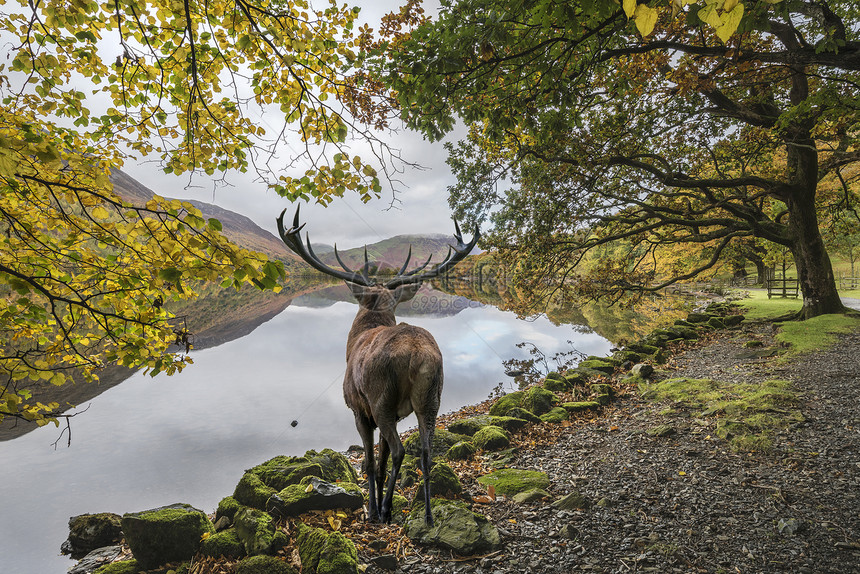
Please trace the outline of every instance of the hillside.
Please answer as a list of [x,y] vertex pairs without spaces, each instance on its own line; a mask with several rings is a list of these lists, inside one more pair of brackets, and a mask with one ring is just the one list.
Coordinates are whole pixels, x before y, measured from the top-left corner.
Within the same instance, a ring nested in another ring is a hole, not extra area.
[[[204,218],[215,218],[221,222],[224,234],[233,242],[245,248],[264,253],[272,258],[287,261],[296,259],[279,238],[272,233],[260,227],[250,219],[244,216],[209,203],[192,200],[188,202],[201,210]],[[114,191],[125,200],[137,205],[143,205],[151,199],[155,193],[122,171],[117,170],[112,173],[111,180],[114,185]],[[158,194],[164,197],[169,197],[170,193],[166,191]]]
[[[432,254],[431,264],[428,268],[441,261],[447,255],[449,246],[457,243],[453,236],[435,234],[433,235],[399,235],[367,246],[368,260],[378,265],[379,270],[399,270],[407,258],[411,245],[412,255],[408,269],[414,269],[425,263]],[[341,258],[350,268],[357,269],[363,265],[364,259],[364,246],[338,252]],[[328,264],[340,268],[337,262],[333,252],[322,254],[317,252],[321,259]]]

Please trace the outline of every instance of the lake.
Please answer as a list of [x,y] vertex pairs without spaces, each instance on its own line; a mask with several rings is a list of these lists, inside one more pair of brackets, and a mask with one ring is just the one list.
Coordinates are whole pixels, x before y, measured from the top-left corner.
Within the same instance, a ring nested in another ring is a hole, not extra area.
[[[3,486],[3,519],[0,523],[0,560],[5,574],[62,574],[75,563],[58,552],[68,533],[67,522],[70,516],[86,513],[138,511],[181,501],[212,513],[220,499],[232,493],[244,470],[280,454],[299,455],[308,450],[328,447],[343,451],[360,440],[341,394],[346,336],[357,309],[339,289],[330,289],[294,299],[282,311],[246,335],[214,347],[192,352],[194,364],[172,377],[135,374],[80,406],[89,410],[71,420],[72,440],[68,448],[65,437],[53,448],[61,430],[49,425],[0,444],[0,482]],[[528,320],[463,297],[452,296],[426,289],[397,309],[402,320],[426,328],[436,337],[444,356],[445,378],[441,412],[449,412],[484,400],[500,382],[510,386],[501,361],[528,355],[515,344],[528,340],[549,355],[574,347],[585,354],[606,355],[611,342],[581,325],[556,325],[544,317]],[[413,416],[400,423],[400,431],[416,425]]]

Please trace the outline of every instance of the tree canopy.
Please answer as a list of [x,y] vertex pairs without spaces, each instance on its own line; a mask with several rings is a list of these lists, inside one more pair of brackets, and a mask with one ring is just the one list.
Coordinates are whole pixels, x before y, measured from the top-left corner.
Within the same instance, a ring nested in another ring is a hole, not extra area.
[[[20,0],[5,3],[0,14],[0,37],[7,57],[0,64],[0,326],[0,419],[9,415],[44,423],[65,406],[37,403],[26,387],[36,379],[60,385],[74,378],[95,379],[101,366],[111,362],[170,374],[190,362],[188,330],[164,308],[168,300],[192,297],[199,281],[217,281],[226,287],[251,282],[261,288],[276,289],[284,266],[231,244],[223,237],[218,220],[205,220],[191,204],[157,198],[145,205],[130,205],[114,193],[109,175],[129,160],[156,159],[167,173],[216,175],[233,170],[252,170],[275,191],[291,199],[302,198],[324,202],[352,190],[367,199],[381,191],[376,167],[389,165],[389,150],[344,111],[347,103],[365,97],[349,77],[360,56],[352,28],[358,11],[333,0],[317,11],[305,0],[217,1],[165,1]],[[347,143],[351,133],[364,138],[374,152],[370,162],[349,153]]]
[[[437,20],[428,20],[381,48],[374,74],[390,86],[405,122],[437,140],[461,121],[469,128],[467,138],[450,148],[450,163],[459,177],[449,200],[458,211],[472,219],[491,218],[494,228],[488,240],[516,263],[522,283],[538,294],[571,287],[616,294],[629,289],[655,289],[710,269],[733,243],[758,238],[787,247],[794,256],[804,298],[804,317],[843,310],[819,227],[817,212],[837,195],[818,192],[826,184],[848,198],[857,185],[858,138],[860,61],[860,8],[854,1],[734,0],[611,2],[508,0],[445,0]],[[682,245],[702,246],[703,262],[658,271],[659,256]],[[617,248],[595,257],[594,248],[611,243]],[[591,256],[588,275],[576,264]]]

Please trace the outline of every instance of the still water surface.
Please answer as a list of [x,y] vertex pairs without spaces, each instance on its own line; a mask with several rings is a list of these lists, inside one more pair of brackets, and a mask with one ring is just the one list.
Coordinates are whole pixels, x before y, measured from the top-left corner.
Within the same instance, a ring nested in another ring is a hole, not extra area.
[[[0,517],[0,571],[9,574],[61,574],[75,563],[59,554],[59,547],[68,534],[67,520],[81,513],[138,511],[181,501],[211,513],[221,498],[232,493],[244,470],[279,454],[298,455],[309,449],[333,448],[342,451],[359,442],[351,413],[343,403],[341,392],[346,335],[358,307],[350,303],[298,297],[285,310],[248,335],[213,348],[193,352],[194,364],[179,375],[150,377],[140,372],[91,400],[87,412],[72,420],[72,446],[51,447],[60,432],[50,425],[0,445],[0,483],[2,506]],[[498,309],[458,298],[459,312],[413,316],[415,308],[405,321],[428,329],[439,342],[446,366],[441,413],[484,400],[498,383],[507,381],[501,360],[526,356],[515,344],[529,340],[549,355],[570,349],[568,341],[585,354],[606,355],[611,343],[598,335],[570,325],[558,326],[543,318],[526,322]],[[415,425],[413,416],[400,423],[401,431]]]

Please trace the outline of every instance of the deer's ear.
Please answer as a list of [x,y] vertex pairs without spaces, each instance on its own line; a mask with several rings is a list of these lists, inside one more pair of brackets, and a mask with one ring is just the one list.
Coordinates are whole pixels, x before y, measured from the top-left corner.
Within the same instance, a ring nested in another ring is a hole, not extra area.
[[350,289],[353,295],[357,300],[361,301],[365,296],[367,291],[366,287],[352,282],[346,281],[346,284]]

